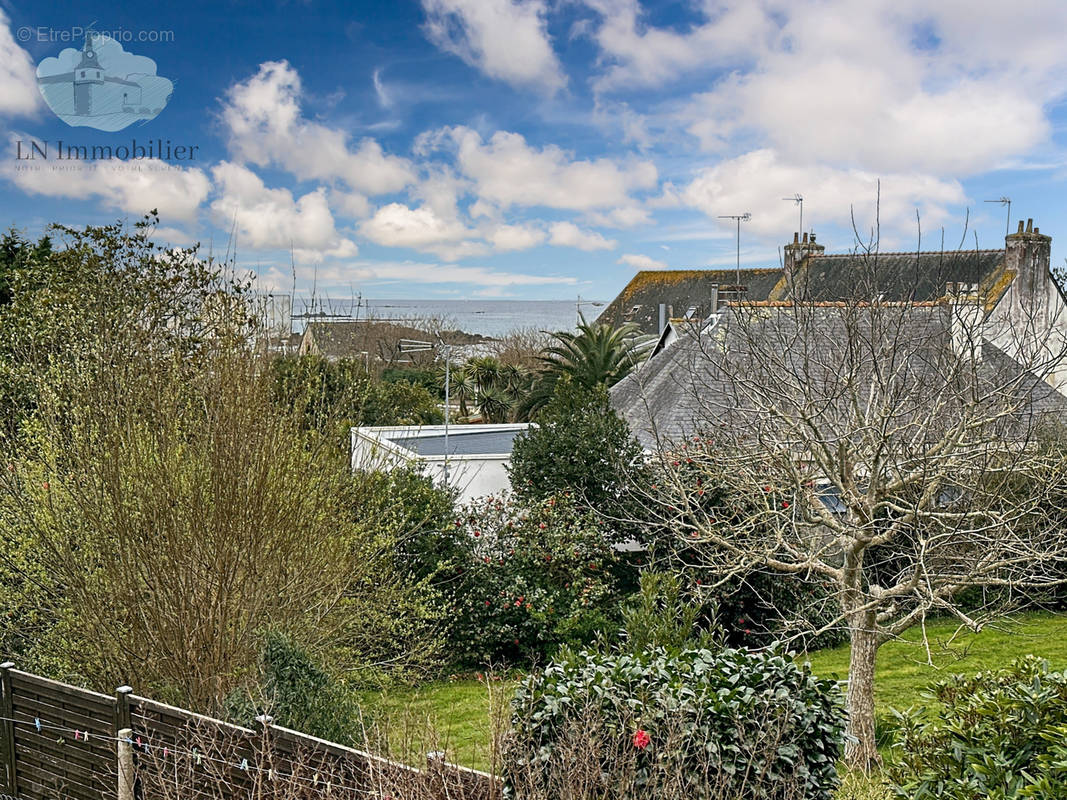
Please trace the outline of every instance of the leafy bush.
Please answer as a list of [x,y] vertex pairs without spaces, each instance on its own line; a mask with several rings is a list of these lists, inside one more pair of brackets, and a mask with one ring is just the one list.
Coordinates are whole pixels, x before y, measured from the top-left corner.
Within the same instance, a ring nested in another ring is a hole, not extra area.
[[844,716],[837,684],[814,677],[809,670],[780,653],[728,650],[686,650],[673,657],[658,649],[638,655],[613,656],[584,652],[569,656],[528,677],[519,687],[514,703],[513,734],[504,752],[505,791],[513,797],[540,798],[569,796],[661,800],[677,798],[830,798],[839,781],[836,766],[843,742]]
[[957,675],[936,684],[926,696],[930,702],[923,713],[897,714],[900,726],[889,773],[898,785],[897,796],[910,799],[939,798],[946,800],[962,800],[1067,797],[1067,672],[1051,672],[1048,663],[1031,655],[1018,660],[1006,669],[981,673],[971,677]]
[[[653,563],[670,565],[686,580],[689,590],[697,594],[705,605],[713,607],[716,626],[728,645],[740,647],[764,647],[787,638],[792,645],[810,650],[842,644],[848,637],[845,626],[832,624],[840,617],[840,603],[835,587],[814,575],[788,574],[753,569],[740,574],[725,574],[712,566],[729,561],[699,532],[699,524],[715,523],[742,536],[758,510],[739,503],[729,477],[710,476],[702,466],[714,442],[696,437],[682,444],[658,466],[649,487],[653,498],[658,492],[673,496],[672,500],[656,499],[645,504],[651,509],[676,500],[683,493],[688,513],[680,520],[671,517],[657,519],[650,511],[645,538]],[[767,496],[772,504],[789,503],[786,498]]]
[[629,653],[638,653],[654,648],[662,648],[669,652],[676,652],[689,647],[711,647],[715,632],[709,630],[706,605],[690,593],[683,591],[682,583],[677,575],[647,571],[640,575],[640,590],[623,604],[619,648]]
[[488,498],[469,507],[465,516],[456,520],[452,538],[455,547],[464,549],[464,563],[456,565],[453,601],[455,611],[454,652],[460,661],[477,664],[499,661],[528,662],[553,654],[561,644],[580,646],[591,643],[600,631],[617,629],[620,601],[636,583],[636,565],[629,560],[642,557],[613,550],[594,516],[580,511],[566,498],[560,497],[526,509],[500,498]]
[[249,690],[239,690],[230,694],[225,701],[225,712],[228,718],[250,727],[259,713],[264,712],[272,716],[276,724],[343,744],[355,744],[360,741],[361,715],[355,693],[335,678],[303,648],[282,632],[272,631],[265,635],[259,658],[257,684]]
[[516,438],[508,470],[515,495],[524,503],[536,503],[568,492],[584,507],[596,512],[605,522],[605,530],[616,542],[639,537],[642,515],[640,500],[631,487],[644,487],[648,475],[642,449],[625,422],[612,410],[606,387],[602,385],[585,387],[565,377],[559,380],[551,400],[536,417],[537,426]]

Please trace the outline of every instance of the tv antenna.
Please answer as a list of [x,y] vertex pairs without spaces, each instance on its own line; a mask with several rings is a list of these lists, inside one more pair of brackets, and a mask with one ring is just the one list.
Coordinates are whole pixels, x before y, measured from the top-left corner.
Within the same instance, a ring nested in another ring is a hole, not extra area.
[[1011,211],[1010,213],[1011,201],[1010,197],[1002,196],[998,199],[994,200],[985,200],[986,203],[997,203],[1007,207],[1006,236],[1010,233]]
[[740,292],[741,281],[740,274],[740,223],[750,221],[752,217],[750,211],[740,215],[719,215],[718,218],[723,219],[733,219],[736,223],[736,275],[737,291]]
[[803,225],[803,196],[799,193],[794,193],[793,197],[788,197],[780,198],[784,201],[789,201],[795,203],[799,208],[799,226],[798,230],[803,234],[804,230]]

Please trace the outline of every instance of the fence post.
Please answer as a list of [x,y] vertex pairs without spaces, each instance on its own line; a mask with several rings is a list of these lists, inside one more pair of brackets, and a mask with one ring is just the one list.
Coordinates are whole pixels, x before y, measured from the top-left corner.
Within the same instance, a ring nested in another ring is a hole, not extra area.
[[14,663],[9,661],[0,664],[0,717],[4,718],[0,729],[3,741],[0,745],[0,757],[3,761],[4,767],[4,793],[12,797],[18,797],[15,758],[15,732],[13,720],[13,707],[12,684],[9,670],[14,667]]
[[134,785],[135,781],[134,770],[133,745],[132,739],[133,733],[131,728],[121,728],[117,733],[117,771],[118,775],[117,794],[117,800],[134,800]]
[[120,731],[132,728],[131,721],[129,698],[133,691],[132,687],[126,685],[118,687],[115,691],[115,709],[114,714],[113,729],[116,736],[120,736]]

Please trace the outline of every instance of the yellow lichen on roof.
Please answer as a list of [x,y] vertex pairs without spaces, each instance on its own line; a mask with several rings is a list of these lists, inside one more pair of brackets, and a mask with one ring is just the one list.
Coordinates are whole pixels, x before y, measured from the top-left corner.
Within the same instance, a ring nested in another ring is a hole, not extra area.
[[[638,272],[625,287],[620,296],[624,302],[629,302],[634,294],[651,286],[660,286],[675,285],[694,278],[704,278],[714,276],[720,276],[724,278],[732,278],[737,274],[733,271],[729,270],[681,269],[677,270],[646,270]],[[746,274],[762,275],[777,272],[778,268],[743,269],[742,276]]]
[[1014,281],[1017,275],[1015,270],[1001,269],[997,274],[997,278],[989,290],[983,293],[985,297],[985,307],[987,312],[992,311]]

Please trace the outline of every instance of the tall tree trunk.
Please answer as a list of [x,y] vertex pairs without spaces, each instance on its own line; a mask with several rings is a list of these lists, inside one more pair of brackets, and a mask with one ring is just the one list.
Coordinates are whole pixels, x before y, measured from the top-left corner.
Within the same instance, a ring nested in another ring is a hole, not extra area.
[[874,682],[877,651],[879,643],[874,612],[859,612],[850,619],[850,652],[849,679],[846,697],[847,723],[846,731],[849,736],[845,749],[845,762],[851,768],[867,772],[880,765],[880,758],[876,748],[875,731]]

